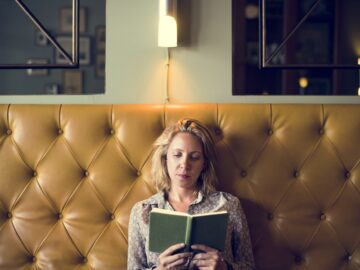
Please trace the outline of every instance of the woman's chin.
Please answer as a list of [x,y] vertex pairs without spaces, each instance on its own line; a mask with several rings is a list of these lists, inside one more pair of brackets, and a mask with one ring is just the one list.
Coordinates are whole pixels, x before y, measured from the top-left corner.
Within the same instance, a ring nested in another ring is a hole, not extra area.
[[176,181],[176,185],[181,188],[191,189],[195,189],[196,187],[196,183],[195,183],[189,179],[183,180],[185,179]]

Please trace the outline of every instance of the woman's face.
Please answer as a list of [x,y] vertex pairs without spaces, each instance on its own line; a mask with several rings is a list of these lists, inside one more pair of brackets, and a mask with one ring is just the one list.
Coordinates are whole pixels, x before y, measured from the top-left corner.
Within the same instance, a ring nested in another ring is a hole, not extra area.
[[178,133],[172,140],[169,146],[167,154],[167,168],[171,181],[171,187],[179,187],[188,189],[192,189],[196,188],[196,184],[204,166],[204,157],[203,153],[202,144],[196,136],[189,133],[183,133]]

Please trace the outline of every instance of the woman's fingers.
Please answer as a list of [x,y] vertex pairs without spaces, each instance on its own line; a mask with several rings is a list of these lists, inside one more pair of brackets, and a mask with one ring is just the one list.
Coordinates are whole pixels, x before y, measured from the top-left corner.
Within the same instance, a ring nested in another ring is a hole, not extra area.
[[176,244],[171,246],[164,251],[163,252],[162,254],[167,255],[165,256],[173,254],[176,251],[180,249],[185,247],[185,244],[183,243],[178,243],[180,244]]
[[183,265],[187,263],[189,258],[193,255],[190,253],[180,253],[168,257],[164,259],[163,263],[162,263],[165,268],[167,269],[171,269],[177,266]]
[[190,247],[194,250],[199,250],[205,252],[217,252],[217,250],[213,248],[206,246],[207,245],[195,244],[197,245],[193,245]]
[[193,245],[192,247],[193,249],[202,251],[202,253],[199,253],[194,256],[193,259],[194,264],[200,269],[227,269],[223,267],[226,266],[226,265],[223,258],[221,253],[217,250],[207,246],[203,245]]
[[186,252],[174,254],[177,251],[185,247],[185,244],[179,243],[181,244],[176,244],[168,248],[160,254],[159,258],[162,269],[172,269],[177,266],[182,265],[188,262],[188,260],[193,254],[190,252]]
[[220,253],[216,251],[216,252],[199,253],[194,256],[193,260],[200,261],[200,260],[205,261],[212,261],[216,262],[219,261],[223,261],[223,259]]

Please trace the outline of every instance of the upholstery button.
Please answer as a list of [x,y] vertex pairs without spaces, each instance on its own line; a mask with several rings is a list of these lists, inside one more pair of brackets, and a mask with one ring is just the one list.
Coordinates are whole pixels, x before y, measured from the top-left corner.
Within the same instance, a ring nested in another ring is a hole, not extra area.
[[57,218],[58,220],[62,219],[63,216],[62,213],[57,213]]
[[273,131],[270,127],[268,130],[268,135],[272,135],[273,133]]
[[220,128],[215,128],[215,134],[217,135],[221,135],[222,132]]
[[10,129],[9,129],[6,131],[7,135],[11,135],[12,134],[12,130]]
[[297,264],[301,264],[303,260],[303,259],[300,255],[296,255],[294,259],[295,263]]
[[36,262],[36,260],[37,260],[35,256],[32,256],[31,260],[32,262]]
[[300,174],[299,171],[295,170],[293,174],[294,177],[297,178],[298,178]]
[[33,173],[33,177],[36,177],[38,175],[36,171],[34,169]]
[[9,219],[12,218],[12,214],[13,213],[9,212],[8,211],[7,216]]
[[347,260],[350,261],[352,260],[352,256],[350,254],[347,256]]
[[323,213],[321,213],[320,218],[320,220],[325,220],[326,219],[326,215]]
[[141,177],[141,171],[137,171],[136,175],[139,177],[140,175]]
[[322,135],[324,134],[324,129],[322,128],[319,129],[319,134]]
[[351,174],[348,170],[345,174],[346,179],[350,178]]
[[58,131],[58,133],[59,135],[63,134],[63,130],[59,128]]
[[241,171],[241,175],[244,179],[247,175],[247,172],[244,170]]
[[86,169],[84,172],[84,176],[87,177],[89,176],[89,173]]
[[88,262],[86,261],[88,261],[86,257],[82,257],[82,261],[84,264]]
[[110,217],[111,220],[114,220],[115,219],[115,215],[113,214],[111,214]]
[[269,220],[273,220],[274,217],[272,213],[268,213],[267,218]]
[[110,129],[110,135],[114,135],[115,134],[115,130],[114,129]]

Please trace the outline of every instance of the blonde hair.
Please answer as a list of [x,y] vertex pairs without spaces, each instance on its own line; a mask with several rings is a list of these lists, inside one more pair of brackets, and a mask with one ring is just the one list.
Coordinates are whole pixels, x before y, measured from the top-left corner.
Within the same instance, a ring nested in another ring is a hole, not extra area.
[[215,187],[217,180],[214,164],[216,158],[216,154],[214,146],[214,140],[209,130],[200,121],[193,119],[183,119],[172,125],[167,127],[155,142],[153,151],[151,173],[157,189],[159,191],[169,192],[171,184],[171,181],[167,170],[166,157],[170,143],[171,143],[173,138],[179,133],[188,133],[194,135],[201,142],[203,150],[204,160],[204,167],[197,182],[199,191],[201,190],[204,194],[208,194],[213,191],[215,191]]

